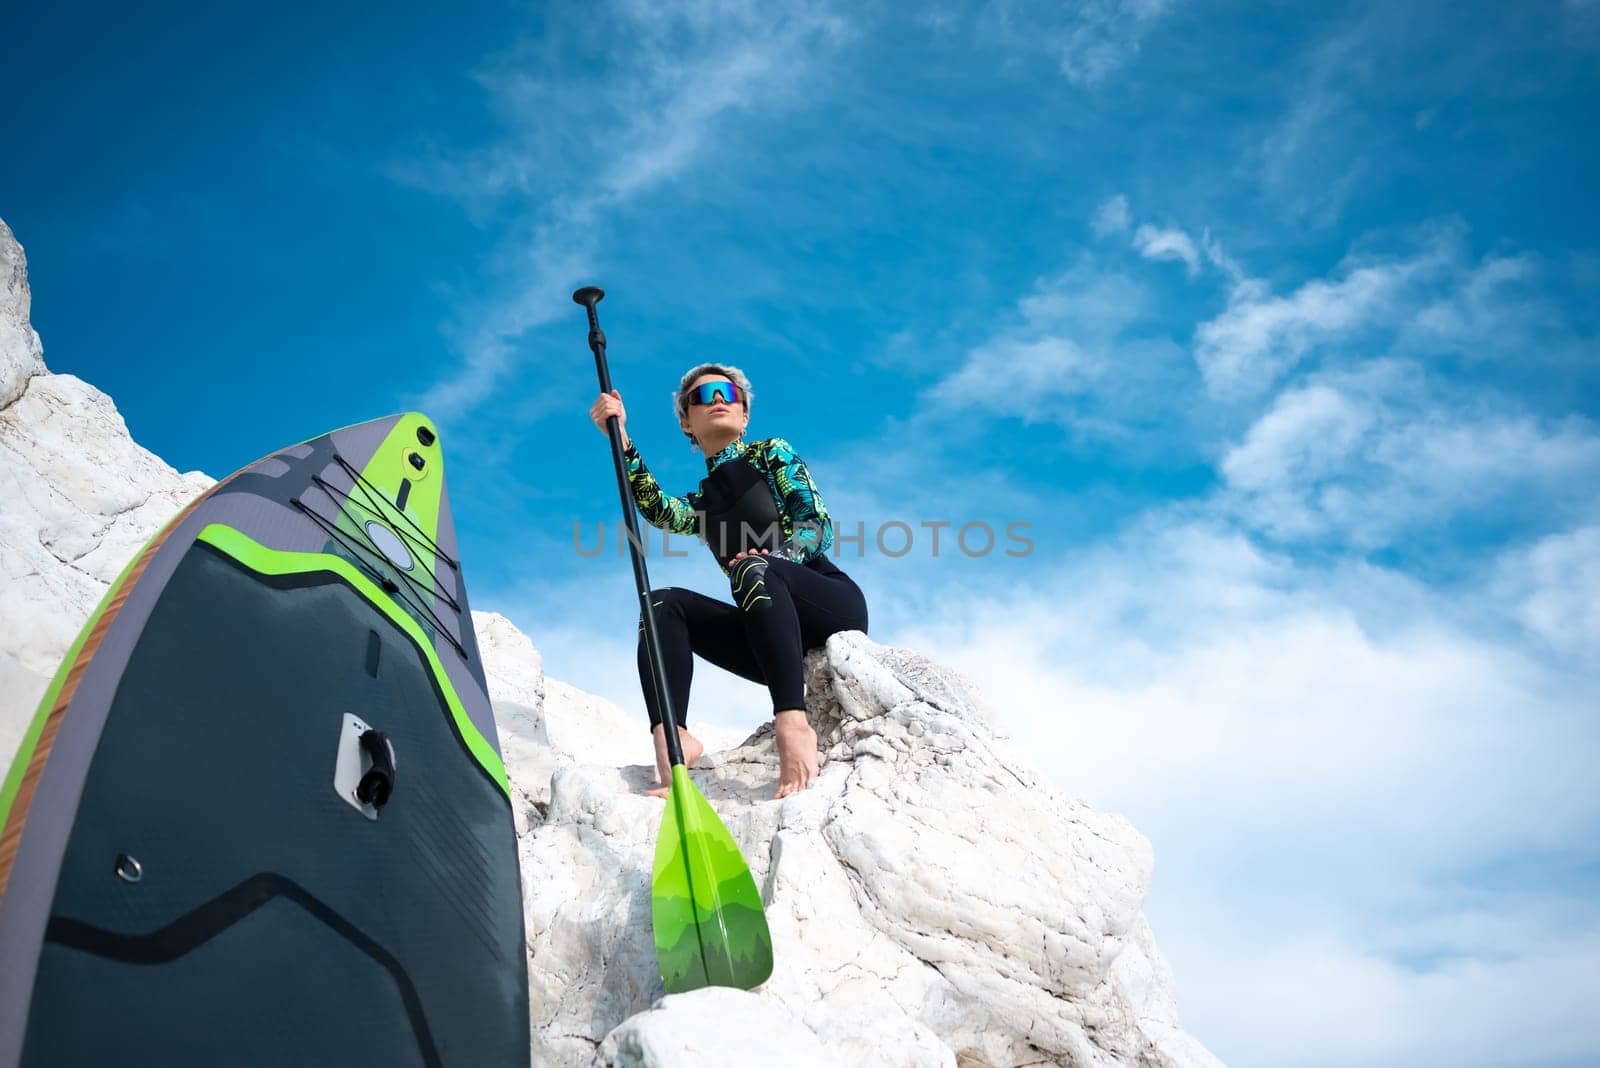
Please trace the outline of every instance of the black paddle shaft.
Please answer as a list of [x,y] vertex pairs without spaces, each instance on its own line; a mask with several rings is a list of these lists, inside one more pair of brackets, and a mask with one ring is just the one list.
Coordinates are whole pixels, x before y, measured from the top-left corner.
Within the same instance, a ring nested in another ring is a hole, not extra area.
[[[670,764],[674,766],[684,763],[677,726],[677,717],[673,708],[650,597],[650,588],[633,497],[627,475],[619,422],[614,414],[606,420],[640,604],[647,654],[662,716],[666,743]],[[589,285],[574,292],[573,301],[586,308],[589,326],[588,343],[594,355],[602,393],[610,394],[612,388],[605,354],[606,339],[598,320],[596,306],[604,296],[604,290]]]

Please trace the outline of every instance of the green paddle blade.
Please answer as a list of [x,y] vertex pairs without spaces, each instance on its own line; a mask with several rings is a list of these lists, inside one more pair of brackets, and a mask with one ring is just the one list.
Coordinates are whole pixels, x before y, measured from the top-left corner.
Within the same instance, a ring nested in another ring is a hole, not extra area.
[[752,989],[769,978],[773,965],[771,939],[760,896],[748,867],[730,833],[680,765],[675,765],[654,861],[652,895],[653,926],[659,965],[667,993],[679,993],[711,985]]

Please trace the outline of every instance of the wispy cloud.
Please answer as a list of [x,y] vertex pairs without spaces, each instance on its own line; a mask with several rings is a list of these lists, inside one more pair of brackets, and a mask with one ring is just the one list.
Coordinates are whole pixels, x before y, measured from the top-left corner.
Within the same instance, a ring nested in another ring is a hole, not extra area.
[[532,329],[573,313],[565,293],[600,267],[608,214],[665,187],[729,146],[740,135],[734,119],[805,102],[801,89],[812,82],[836,45],[848,36],[848,24],[823,7],[711,1],[670,7],[624,2],[545,21],[552,35],[524,41],[489,62],[479,76],[490,109],[506,127],[497,141],[456,154],[438,152],[393,168],[396,178],[451,197],[494,220],[508,235],[489,266],[488,294],[464,298],[453,337],[458,366],[428,390],[421,402],[444,417],[463,412],[486,399],[523,355],[520,342]]
[[1060,47],[1060,67],[1069,80],[1086,85],[1095,85],[1120,68],[1138,51],[1143,38],[1157,22],[1174,7],[1174,0],[1090,0],[1080,8],[1080,22],[1071,28]]
[[1595,351],[1596,339],[1573,326],[1569,296],[1586,289],[1581,266],[1567,274],[1569,267],[1529,252],[1488,254],[1476,265],[1463,266],[1454,286],[1433,296],[1401,327],[1398,341],[1406,350],[1431,356],[1458,355],[1473,363],[1516,362],[1534,374],[1559,364],[1581,365],[1593,361],[1587,354]]
[[1014,308],[1014,322],[967,351],[957,368],[919,396],[930,412],[979,409],[1003,418],[1058,424],[1085,438],[1127,439],[1133,425],[1154,426],[1181,405],[1176,386],[1193,373],[1179,346],[1168,339],[1135,333],[1132,328],[1143,325],[1152,298],[1142,284],[1087,257],[1058,275],[1040,281]]
[[[1544,153],[1568,154],[1568,138],[1545,145],[1532,115],[1511,119],[1496,107],[1510,98],[1529,98],[1565,84],[1568,55],[1593,50],[1600,21],[1573,4],[1560,13],[1551,5],[1519,11],[1516,16],[1463,19],[1456,4],[1334,4],[1316,22],[1324,35],[1298,50],[1287,65],[1269,74],[1282,107],[1267,126],[1242,139],[1237,176],[1262,194],[1261,217],[1270,228],[1336,229],[1353,198],[1409,201],[1408,183],[1415,174],[1428,174],[1434,204],[1452,203],[1449,156],[1456,155],[1462,137],[1481,137],[1496,125],[1504,129],[1480,160],[1480,181],[1518,190]],[[1420,62],[1419,49],[1446,38],[1452,47]]]
[[1095,234],[1102,237],[1125,231],[1130,227],[1130,209],[1127,197],[1122,194],[1117,194],[1103,201],[1097,208],[1091,222],[1092,228]]
[[[1195,278],[1208,263],[1235,284],[1244,278],[1242,269],[1223,249],[1208,228],[1202,230],[1198,241],[1186,230],[1177,226],[1159,226],[1146,222],[1139,225],[1132,235],[1131,246],[1148,260],[1175,260],[1184,263],[1189,276]],[[1091,227],[1097,237],[1104,238],[1127,232],[1133,225],[1132,214],[1127,196],[1119,193],[1101,202],[1091,220]]]
[[1177,5],[1176,0],[1082,0],[1068,5],[1052,5],[1029,0],[1004,0],[979,6],[974,20],[969,10],[966,18],[948,10],[935,19],[923,19],[924,24],[948,34],[965,21],[985,38],[1014,53],[1048,57],[1068,83],[1087,91],[1101,88],[1137,56],[1145,39]]
[[[1238,521],[1262,536],[1285,542],[1319,542],[1361,552],[1379,549],[1464,517],[1506,528],[1536,503],[1548,522],[1566,522],[1600,499],[1600,487],[1586,473],[1600,468],[1600,427],[1580,414],[1548,415],[1527,407],[1507,381],[1497,358],[1550,360],[1540,353],[1570,354],[1584,344],[1569,316],[1562,316],[1538,289],[1540,260],[1530,254],[1491,254],[1475,262],[1467,254],[1464,230],[1456,226],[1428,227],[1411,251],[1396,253],[1353,252],[1329,273],[1280,296],[1224,256],[1208,233],[1203,244],[1212,263],[1226,264],[1234,279],[1225,311],[1197,327],[1193,353],[1211,396],[1250,414],[1247,429],[1220,448],[1217,469],[1224,482],[1217,500]],[[1464,354],[1479,374],[1470,381],[1432,368],[1441,353]]]
[[1244,277],[1233,287],[1226,310],[1197,328],[1194,354],[1212,394],[1223,398],[1259,396],[1320,346],[1353,341],[1366,329],[1379,325],[1394,329],[1405,311],[1414,309],[1433,292],[1419,288],[1464,269],[1460,235],[1448,228],[1427,239],[1413,255],[1385,257],[1353,253],[1337,268],[1332,279],[1312,279],[1284,297],[1274,295],[1265,281]]
[[1244,280],[1245,274],[1239,263],[1226,253],[1221,244],[1208,228],[1202,231],[1200,246],[1205,255],[1207,261],[1220,271],[1235,285]]
[[1007,0],[987,10],[1002,34],[1017,46],[1043,50],[1050,54],[1068,81],[1083,88],[1097,88],[1136,55],[1144,38],[1175,5],[1174,0],[1086,0],[1063,7]]
[[1198,275],[1201,265],[1200,253],[1191,237],[1184,231],[1177,229],[1162,229],[1145,223],[1134,234],[1134,245],[1145,258],[1157,260],[1177,260],[1183,262],[1190,276]]
[[1355,147],[1362,137],[1363,112],[1354,104],[1377,64],[1376,57],[1386,44],[1378,28],[1380,16],[1373,14],[1343,26],[1315,46],[1295,69],[1303,72],[1296,84],[1286,89],[1288,109],[1248,155],[1262,190],[1287,218],[1319,227],[1335,223],[1346,199],[1370,166],[1370,154]]

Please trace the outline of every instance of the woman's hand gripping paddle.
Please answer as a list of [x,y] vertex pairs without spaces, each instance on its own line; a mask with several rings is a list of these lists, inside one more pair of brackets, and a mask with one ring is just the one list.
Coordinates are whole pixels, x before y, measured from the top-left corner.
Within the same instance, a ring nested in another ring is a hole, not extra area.
[[[652,912],[659,967],[667,993],[680,993],[712,984],[751,989],[765,981],[772,972],[772,946],[763,904],[745,860],[730,833],[687,774],[662,659],[632,493],[628,482],[618,421],[613,415],[607,424],[639,598],[652,682],[659,700],[672,776],[653,866]],[[574,301],[587,309],[590,346],[594,354],[602,393],[612,392],[605,355],[606,339],[599,326],[596,306],[605,294],[597,287],[584,287],[573,294]]]

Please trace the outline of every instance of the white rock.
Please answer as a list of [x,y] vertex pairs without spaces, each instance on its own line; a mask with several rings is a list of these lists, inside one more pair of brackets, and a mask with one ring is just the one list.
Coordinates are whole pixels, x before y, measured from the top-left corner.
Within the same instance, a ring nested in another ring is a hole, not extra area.
[[[27,319],[30,298],[22,252],[4,223],[0,221],[0,648],[11,661],[8,670],[48,679],[109,584],[145,542],[180,509],[214,481],[198,471],[183,475],[135,443],[110,398],[74,376],[48,374],[38,339]],[[0,717],[10,723],[32,712],[31,701],[9,686],[0,698]]]
[[726,988],[707,988],[692,992],[664,997],[647,1011],[629,1018],[606,1036],[597,1053],[594,1065],[606,1068],[741,1068],[778,1061],[789,1068],[832,1068],[836,1064],[813,1033],[780,1007],[745,991]]
[[[0,648],[0,777],[4,776],[9,768],[11,757],[19,748],[32,714],[43,697],[49,682],[47,677],[24,668],[9,651]],[[0,588],[7,583],[0,577]]]
[[110,583],[146,541],[180,509],[214,482],[199,471],[183,475],[134,443],[109,397],[73,376],[43,373],[33,377],[20,397],[0,414],[0,574],[7,580],[0,592],[0,643],[27,669],[48,676]]
[[523,634],[503,615],[493,612],[474,611],[472,615],[474,627],[488,680],[491,699],[496,702],[506,701],[537,709],[543,706],[545,690],[542,656],[529,638]]
[[29,322],[31,298],[26,272],[26,259],[22,248],[5,222],[0,219],[0,410],[7,408],[21,395],[32,376],[45,373],[41,341]]
[[1178,1015],[1173,973],[1158,948],[1148,923],[1142,917],[1130,933],[1129,944],[1113,967],[1115,985],[1128,1000],[1127,1011],[1137,1017],[1144,1035],[1151,1040],[1166,1063],[1220,1068],[1221,1062],[1198,1041],[1183,1031]]

